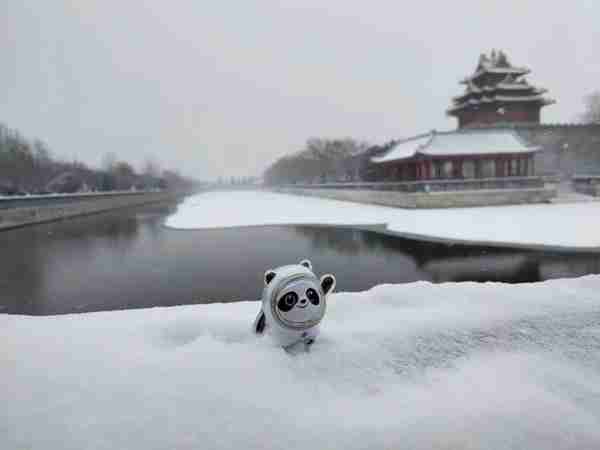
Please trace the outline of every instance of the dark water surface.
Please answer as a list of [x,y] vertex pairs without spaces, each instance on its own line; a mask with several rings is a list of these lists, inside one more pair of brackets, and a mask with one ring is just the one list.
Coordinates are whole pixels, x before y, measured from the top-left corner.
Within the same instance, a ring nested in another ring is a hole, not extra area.
[[327,272],[335,273],[340,291],[366,290],[377,284],[410,282],[418,280],[443,281],[487,281],[528,282],[560,277],[570,277],[600,272],[600,254],[562,254],[517,250],[425,243],[344,228],[295,226],[274,226],[216,230],[174,230],[163,227],[164,218],[175,210],[175,205],[159,205],[117,211],[54,223],[0,232],[0,313],[41,315],[241,300],[257,300],[260,296],[265,269],[310,258],[318,275]]

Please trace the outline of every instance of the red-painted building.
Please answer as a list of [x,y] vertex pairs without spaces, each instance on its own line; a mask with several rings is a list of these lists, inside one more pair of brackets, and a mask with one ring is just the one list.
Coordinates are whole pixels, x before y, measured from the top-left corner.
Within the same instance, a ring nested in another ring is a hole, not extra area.
[[511,129],[510,124],[534,123],[539,125],[541,108],[555,101],[544,98],[545,90],[530,85],[523,76],[529,73],[529,69],[512,66],[503,52],[492,52],[490,57],[482,54],[474,74],[461,81],[466,85],[465,93],[454,98],[452,107],[446,113],[458,118],[458,130],[447,132],[431,132],[394,142],[383,152],[368,158],[367,177],[374,181],[409,181],[459,179],[519,177],[535,175],[534,154],[539,148],[528,145]]
[[409,181],[459,179],[490,178],[522,176],[531,176],[535,174],[534,154],[539,148],[529,146],[518,137],[512,130],[503,128],[493,129],[480,129],[460,130],[449,132],[432,132],[396,142],[387,152],[371,158],[370,170],[372,179],[383,181]]

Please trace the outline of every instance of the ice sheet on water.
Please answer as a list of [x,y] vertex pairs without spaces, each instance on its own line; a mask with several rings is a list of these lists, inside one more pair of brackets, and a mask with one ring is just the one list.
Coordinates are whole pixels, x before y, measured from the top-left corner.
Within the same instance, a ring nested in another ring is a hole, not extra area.
[[321,335],[310,354],[291,357],[267,340],[254,338],[249,329],[259,304],[252,302],[175,307],[51,317],[25,317],[0,315],[0,374],[4,385],[0,393],[0,440],[5,448],[59,449],[279,448],[598,448],[600,442],[600,276],[525,285],[458,283],[434,285],[425,282],[380,286],[363,293],[333,294]]
[[492,243],[496,242],[573,247],[600,247],[600,202],[569,204],[548,204],[428,210],[410,210],[308,197],[262,192],[207,192],[188,198],[166,222],[167,226],[182,229],[198,229],[266,225],[305,224],[340,225],[372,225],[385,224],[390,231],[441,238]]

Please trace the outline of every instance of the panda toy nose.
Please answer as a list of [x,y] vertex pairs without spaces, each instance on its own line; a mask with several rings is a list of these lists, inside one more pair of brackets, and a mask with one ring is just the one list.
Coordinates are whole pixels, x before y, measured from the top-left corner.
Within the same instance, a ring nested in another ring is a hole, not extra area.
[[302,298],[300,301],[301,304],[306,304],[307,300],[306,298]]

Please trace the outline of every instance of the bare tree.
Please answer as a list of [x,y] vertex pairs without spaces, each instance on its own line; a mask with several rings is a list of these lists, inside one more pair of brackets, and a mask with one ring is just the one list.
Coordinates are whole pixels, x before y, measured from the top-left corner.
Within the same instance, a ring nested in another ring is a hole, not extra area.
[[152,157],[149,157],[145,160],[142,172],[145,175],[147,175],[154,178],[158,177],[160,174],[160,167]]
[[123,161],[119,161],[114,164],[111,172],[115,179],[116,184],[116,188],[120,190],[125,190],[130,189],[136,185],[136,176],[135,172],[133,168],[129,163]]
[[362,153],[369,147],[367,143],[348,138],[336,139],[311,138],[306,141],[305,148],[295,154],[281,158],[269,167],[263,176],[268,183],[279,184],[305,182],[319,182],[342,181],[354,179],[356,172],[354,157]]
[[141,174],[142,182],[144,189],[151,189],[159,187],[160,181],[160,167],[152,157],[147,157],[144,163]]
[[115,153],[113,152],[108,152],[103,156],[101,166],[104,171],[109,172],[113,172],[117,163],[117,157]]
[[39,139],[35,139],[32,145],[33,167],[33,177],[32,184],[35,192],[45,191],[45,185],[49,182],[55,171],[55,164],[52,159],[50,151],[47,145]]
[[[68,162],[53,158],[47,145],[39,139],[31,141],[22,136],[19,132],[0,123],[0,195],[12,195],[21,193],[70,192],[86,189],[108,191],[118,189],[167,187],[157,164],[149,158],[141,174],[136,173],[131,164],[119,160],[113,151],[106,153],[102,160],[102,170],[95,170],[78,161]],[[173,171],[167,173],[171,179],[171,185],[177,188],[192,188],[197,181],[183,177]]]
[[585,105],[585,110],[582,116],[582,120],[586,123],[600,124],[600,91],[595,91],[585,97],[584,101]]

